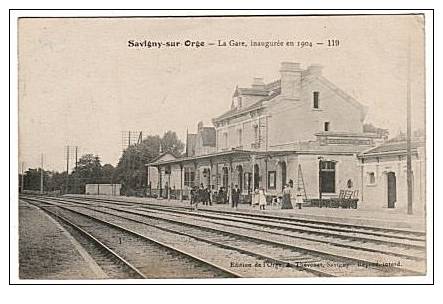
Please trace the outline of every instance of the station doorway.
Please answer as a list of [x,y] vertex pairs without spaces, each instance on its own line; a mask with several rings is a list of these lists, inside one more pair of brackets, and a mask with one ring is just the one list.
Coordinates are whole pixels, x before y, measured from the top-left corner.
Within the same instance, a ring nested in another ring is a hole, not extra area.
[[287,174],[287,169],[286,162],[281,162],[280,167],[281,165],[281,190],[283,190],[286,184]]
[[238,186],[241,192],[243,191],[243,168],[240,164],[238,167],[237,165],[238,179]]
[[202,174],[203,175],[201,181],[201,182],[205,188],[211,186],[211,170],[208,168],[204,168]]
[[223,167],[222,172],[222,186],[226,189],[228,188],[229,178],[229,172],[227,167]]
[[254,190],[257,189],[259,189],[260,182],[259,178],[260,180],[260,175],[259,168],[258,164],[255,164],[254,167]]
[[388,208],[395,208],[395,204],[397,199],[396,186],[396,176],[394,172],[391,172],[387,173],[387,196]]

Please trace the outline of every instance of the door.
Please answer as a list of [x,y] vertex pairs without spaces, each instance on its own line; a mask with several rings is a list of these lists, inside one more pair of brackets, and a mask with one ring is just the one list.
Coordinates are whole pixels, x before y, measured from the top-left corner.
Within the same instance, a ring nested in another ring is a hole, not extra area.
[[241,165],[240,164],[237,168],[238,174],[238,185],[241,193],[243,190],[243,169]]
[[321,193],[335,193],[336,191],[336,186],[335,188],[336,181],[335,176],[336,162],[332,161],[320,161],[320,165],[319,182],[320,187],[319,192],[321,197]]
[[281,180],[282,184],[281,187],[282,189],[280,190],[283,190],[285,185],[286,185],[287,173],[286,166],[286,162],[282,162],[281,165],[281,177],[282,175]]
[[203,179],[202,184],[203,182],[204,187],[210,187],[211,185],[211,180],[210,182],[211,174],[211,170],[209,168],[205,168],[203,171]]
[[259,168],[258,164],[255,164],[254,167],[254,190],[257,189],[259,189],[260,181],[259,182],[260,176]]
[[229,172],[227,167],[223,167],[222,172],[223,170],[222,181],[222,186],[226,189],[227,189],[229,180]]
[[387,182],[388,208],[395,208],[396,196],[396,177],[394,172],[391,172],[387,173]]

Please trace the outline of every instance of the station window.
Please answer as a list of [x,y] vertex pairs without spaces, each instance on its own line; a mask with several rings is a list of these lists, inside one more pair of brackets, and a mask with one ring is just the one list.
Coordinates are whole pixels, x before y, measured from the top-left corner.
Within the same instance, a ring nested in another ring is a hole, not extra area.
[[257,143],[258,140],[258,136],[259,138],[258,131],[258,125],[254,125],[254,138]]
[[324,122],[324,131],[327,132],[330,130],[330,122]]
[[368,183],[371,184],[375,184],[375,173],[373,172],[369,172],[368,175]]
[[194,171],[186,170],[186,168],[185,167],[184,178],[184,185],[189,187],[193,187],[195,182],[195,173]]
[[223,133],[223,148],[227,148],[228,146],[228,135],[227,133]]
[[316,91],[314,92],[313,93],[313,108],[315,109],[319,109],[319,93],[320,92]]
[[335,193],[335,184],[336,162],[334,161],[321,161],[320,164],[320,183],[321,189],[319,190],[323,193]]
[[222,177],[222,186],[226,189],[227,189],[229,181],[229,171],[227,167],[223,167],[222,172],[223,172]]
[[239,129],[238,132],[238,146],[241,147],[242,145],[242,129]]
[[268,189],[276,189],[276,171],[269,171],[268,174]]

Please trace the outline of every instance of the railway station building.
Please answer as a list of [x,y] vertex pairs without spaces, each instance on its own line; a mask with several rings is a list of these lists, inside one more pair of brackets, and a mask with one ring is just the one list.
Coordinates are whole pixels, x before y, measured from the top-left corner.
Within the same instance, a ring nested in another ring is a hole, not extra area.
[[198,122],[196,134],[187,134],[186,143],[186,152],[180,158],[166,152],[146,166],[150,193],[157,197],[184,199],[188,198],[190,187],[202,184],[209,187],[215,192],[222,188],[229,200],[231,188],[237,185],[241,190],[241,200],[248,200],[254,189],[262,188],[271,196],[281,196],[284,185],[292,180],[295,186],[302,187],[308,199],[337,197],[342,189],[358,189],[361,194],[362,174],[360,153],[367,151],[383,140],[378,134],[363,132],[363,125],[367,110],[365,106],[338,87],[322,75],[322,66],[313,65],[303,69],[299,63],[291,62],[282,62],[280,68],[280,79],[267,83],[261,78],[254,78],[250,87],[236,87],[234,91],[226,112],[212,119],[213,126],[205,126]]
[[[361,198],[367,208],[378,209],[382,208],[391,209],[407,210],[407,169],[406,158],[407,153],[406,140],[401,141],[387,142],[363,152],[358,155],[362,175]],[[411,148],[412,154],[411,160],[412,166],[412,179],[413,211],[414,214],[423,214],[425,211],[425,157],[425,143],[424,138],[412,138]]]

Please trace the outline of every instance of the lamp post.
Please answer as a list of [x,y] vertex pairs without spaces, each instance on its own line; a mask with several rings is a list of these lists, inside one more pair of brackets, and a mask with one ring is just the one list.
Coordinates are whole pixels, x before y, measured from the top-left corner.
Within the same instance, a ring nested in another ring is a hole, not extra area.
[[408,44],[407,81],[407,93],[406,91],[407,99],[407,157],[407,214],[412,215],[413,213],[413,199],[412,186],[413,188],[412,181],[412,163],[411,140],[411,87],[410,78],[411,62],[410,39]]

